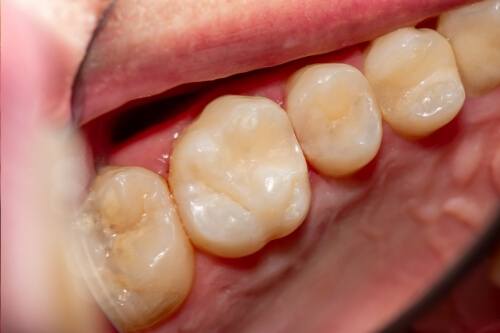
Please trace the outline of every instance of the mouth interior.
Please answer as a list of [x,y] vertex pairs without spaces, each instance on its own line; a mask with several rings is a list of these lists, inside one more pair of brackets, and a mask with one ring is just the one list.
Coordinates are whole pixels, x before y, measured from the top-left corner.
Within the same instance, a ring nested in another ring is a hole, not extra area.
[[[500,92],[499,88],[481,97],[468,98],[460,114],[453,121],[425,139],[409,140],[397,135],[385,123],[381,150],[373,161],[352,176],[334,179],[320,175],[309,165],[309,173],[312,189],[312,205],[306,222],[290,236],[272,242],[256,254],[239,259],[221,259],[202,252],[196,253],[196,277],[190,297],[174,316],[157,325],[154,330],[165,332],[186,331],[276,331],[321,331],[327,326],[330,332],[368,331],[380,328],[421,297],[464,253],[476,238],[485,230],[495,207],[495,191],[490,178],[490,166],[495,146],[482,143],[500,142],[500,111],[499,106]],[[323,55],[306,58],[273,68],[269,68],[207,83],[187,85],[159,96],[129,103],[93,120],[82,128],[91,148],[97,166],[107,165],[142,166],[166,177],[173,141],[210,101],[221,95],[232,94],[264,96],[283,106],[286,81],[294,72],[307,64],[337,62],[351,64],[361,70],[367,44],[361,44]],[[459,170],[464,161],[460,156],[469,151],[471,141],[481,146],[481,156],[477,166],[463,177]],[[462,215],[461,210],[443,209],[451,199],[459,203],[473,201],[482,212],[479,220]],[[427,27],[434,25],[432,20],[421,24]]]

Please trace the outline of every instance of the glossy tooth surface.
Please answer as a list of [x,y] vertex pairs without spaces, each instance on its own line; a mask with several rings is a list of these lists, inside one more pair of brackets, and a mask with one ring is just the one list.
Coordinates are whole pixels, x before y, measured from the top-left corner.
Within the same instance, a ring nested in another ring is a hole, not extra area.
[[270,240],[282,237],[294,231],[304,220],[310,203],[310,192],[307,166],[286,114],[276,103],[262,97],[222,96],[208,104],[201,114],[184,132],[175,144],[171,157],[169,180],[182,220],[191,239],[196,246],[210,253],[225,257],[238,257],[256,252]]
[[372,44],[366,56],[365,63],[365,75],[373,88],[384,118],[394,130],[405,136],[418,137],[427,135],[447,124],[458,114],[464,102],[465,94],[458,72],[453,52],[447,40],[434,30],[426,29],[403,28],[376,39]]
[[194,266],[193,250],[183,230],[165,181],[158,175],[145,169],[133,167],[109,167],[101,170],[93,183],[82,213],[76,224],[76,233],[82,246],[83,271],[92,293],[103,310],[113,323],[122,331],[133,331],[147,327],[173,312],[183,301],[189,293],[193,276]]
[[322,173],[331,176],[341,176],[349,174],[359,169],[371,161],[377,153],[380,146],[382,135],[381,117],[370,86],[363,74],[353,67],[345,64],[320,64],[308,66],[297,72],[291,79],[288,85],[287,104],[287,111],[292,123],[302,148],[309,162]]
[[471,95],[476,95],[487,91],[500,85],[500,0],[491,0],[480,2],[453,10],[440,16],[438,24],[438,31],[449,39],[455,53],[457,61],[467,93]]

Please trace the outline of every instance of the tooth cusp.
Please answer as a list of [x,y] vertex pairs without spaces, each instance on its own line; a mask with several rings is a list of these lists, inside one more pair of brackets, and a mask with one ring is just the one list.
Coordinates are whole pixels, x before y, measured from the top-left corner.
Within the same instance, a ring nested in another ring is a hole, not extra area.
[[224,257],[239,257],[256,252],[271,240],[287,235],[297,228],[305,218],[309,206],[310,194],[307,166],[286,114],[276,103],[261,97],[223,96],[209,103],[198,118],[184,131],[174,146],[170,161],[169,182],[186,230],[195,246],[207,252]]
[[91,291],[104,312],[119,329],[125,331],[133,331],[148,327],[177,309],[189,293],[193,276],[194,262],[192,248],[183,230],[165,182],[160,176],[142,168],[130,167],[108,167],[100,171],[92,185],[82,213],[76,225],[76,231],[81,243],[83,266],[83,271]]
[[364,72],[373,88],[384,118],[394,130],[406,136],[415,137],[426,136],[447,124],[458,114],[465,100],[464,89],[460,79],[453,52],[445,38],[435,31],[428,29],[402,28],[381,37],[374,41],[366,54]]
[[309,162],[322,173],[329,176],[343,176],[353,173],[367,164],[374,158],[379,149],[382,136],[381,116],[371,88],[362,73],[354,67],[344,64],[319,64],[308,66],[300,70],[290,79],[287,89],[287,95],[286,104],[288,113],[301,146]]

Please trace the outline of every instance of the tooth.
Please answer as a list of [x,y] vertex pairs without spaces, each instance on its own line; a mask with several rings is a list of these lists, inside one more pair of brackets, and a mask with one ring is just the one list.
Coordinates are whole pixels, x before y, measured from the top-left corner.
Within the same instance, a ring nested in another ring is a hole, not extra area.
[[384,118],[394,130],[405,136],[418,137],[427,135],[447,124],[456,116],[463,104],[465,96],[456,65],[452,49],[446,39],[436,32],[428,29],[402,28],[376,39],[372,44],[365,59],[365,74],[373,88]]
[[99,304],[110,319],[120,330],[131,331],[146,328],[174,311],[185,299],[190,289],[193,276],[194,265],[193,250],[183,230],[165,182],[159,175],[145,169],[133,167],[109,167],[101,171],[95,179],[81,215],[76,224],[76,232],[82,245],[83,271],[91,291]]
[[190,238],[196,246],[210,253],[224,257],[239,257],[256,252],[271,240],[288,235],[300,225],[306,216],[310,201],[310,192],[307,168],[304,157],[285,112],[274,102],[262,97],[224,96],[211,102],[197,119],[185,131],[175,144],[171,158],[169,181],[183,222]]
[[455,53],[457,61],[467,93],[471,95],[476,95],[487,91],[500,85],[500,0],[491,0],[480,2],[453,10],[440,16],[438,24],[438,31],[449,39]]
[[321,64],[308,66],[297,72],[291,79],[288,86],[287,103],[287,111],[292,123],[302,148],[309,162],[322,173],[331,176],[341,176],[349,174],[364,166],[374,158],[380,146],[382,134],[381,117],[371,89],[365,77],[354,67],[343,64]]

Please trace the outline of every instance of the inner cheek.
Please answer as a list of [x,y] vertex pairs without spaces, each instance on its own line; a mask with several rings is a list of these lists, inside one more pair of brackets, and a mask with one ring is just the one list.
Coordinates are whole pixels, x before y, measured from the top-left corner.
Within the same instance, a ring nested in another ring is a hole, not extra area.
[[[257,254],[238,260],[216,258],[200,252],[197,256],[197,277],[190,295],[182,309],[170,319],[167,325],[170,329],[231,328],[242,326],[257,331],[279,329],[311,330],[327,327],[337,331],[374,329],[382,322],[387,321],[418,298],[460,254],[483,228],[495,206],[495,188],[492,184],[490,165],[496,147],[485,143],[500,141],[498,130],[498,102],[500,95],[498,89],[484,97],[467,101],[461,113],[455,120],[426,139],[415,141],[406,140],[395,134],[385,125],[381,151],[371,163],[350,177],[336,180],[318,175],[311,167],[309,172],[312,189],[312,206],[306,221],[292,236],[272,242]],[[163,119],[151,127],[124,140],[113,140],[107,130],[122,126],[116,112],[95,120],[83,127],[97,159],[105,164],[145,167],[166,177],[173,143],[185,127],[200,113],[207,103],[221,95],[234,94],[264,96],[283,106],[286,79],[294,72],[309,63],[338,62],[350,64],[361,69],[366,45],[362,44],[329,54],[305,59],[271,69],[259,71],[215,82],[206,88],[170,103],[156,103],[151,112],[163,113]],[[448,201],[469,199],[478,204],[479,216],[465,216]],[[309,309],[316,312],[314,318],[305,322],[293,321],[293,328],[278,319],[285,313],[289,315],[305,313]],[[470,146],[466,142],[476,140],[482,148],[477,163],[469,167],[461,155],[470,153]],[[238,322],[234,318],[247,318]]]

